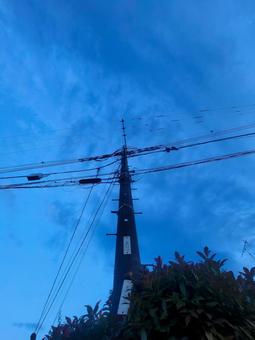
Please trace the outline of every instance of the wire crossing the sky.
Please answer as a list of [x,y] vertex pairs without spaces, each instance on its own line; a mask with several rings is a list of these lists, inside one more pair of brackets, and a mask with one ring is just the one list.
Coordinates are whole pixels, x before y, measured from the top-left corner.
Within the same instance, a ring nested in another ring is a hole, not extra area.
[[[180,147],[180,144],[190,141],[197,141],[197,145],[195,142],[192,146],[197,146],[210,143],[213,143],[221,140],[204,140],[205,138],[209,138],[213,136],[217,136],[229,134],[235,131],[240,131],[248,129],[255,127],[255,123],[250,124],[223,130],[213,133],[213,134],[190,138],[174,142],[170,144],[163,144],[141,148],[127,149],[127,156],[129,157],[143,155],[148,154],[155,151],[162,152],[176,151],[179,149],[184,148],[184,146]],[[108,159],[117,157],[118,160],[121,155],[121,150],[117,150],[113,152],[105,154],[88,157],[83,157],[75,159],[59,161],[44,161],[37,163],[30,163],[21,165],[5,167],[0,167],[0,174],[3,174],[17,172],[23,172],[27,170],[44,169],[42,168],[62,166],[73,164],[84,163],[94,161],[98,161],[100,162]],[[255,133],[251,132],[252,133],[246,134],[233,136],[229,136],[227,140],[251,136]],[[55,172],[47,174],[44,176],[55,174],[71,173],[69,172],[63,171],[61,172]],[[5,179],[3,176],[1,179]],[[21,178],[20,176],[15,178]],[[187,147],[192,147],[190,146],[186,146]]]
[[180,163],[159,167],[144,169],[138,169],[130,172],[133,176],[151,173],[158,172],[167,171],[191,166],[196,165],[208,163],[230,159],[242,157],[255,154],[255,149],[251,150],[243,151],[240,152],[211,157],[199,160],[192,161]]
[[69,285],[67,289],[61,302],[53,322],[52,325],[55,325],[56,319],[57,321],[58,316],[61,311],[64,304],[72,287],[79,270],[81,265],[88,250],[90,244],[92,240],[96,230],[98,224],[103,214],[107,203],[111,194],[113,187],[113,185],[112,185],[110,190],[105,201],[101,210],[100,216],[98,216],[98,218],[96,222],[94,223],[94,227],[92,231],[91,230],[91,234],[87,244],[82,254],[81,253],[80,261],[79,261],[72,277]]
[[[127,179],[130,187],[130,178],[147,174],[175,170],[192,166],[232,159],[243,157],[250,155],[255,155],[255,149],[246,150],[207,157],[206,158],[161,166],[153,166],[146,168],[137,168],[129,171],[128,164],[129,158],[151,155],[155,153],[179,153],[184,149],[199,147],[206,145],[218,143],[223,143],[253,137],[255,137],[255,130],[244,133],[236,133],[238,132],[255,128],[255,123],[245,125],[224,130],[201,136],[188,138],[171,143],[154,145],[140,148],[132,148],[127,146],[124,120],[122,120],[122,125],[124,141],[124,147],[113,152],[104,154],[67,160],[32,163],[0,168],[1,180],[0,190],[20,189],[34,189],[67,187],[71,186],[87,188],[89,191],[84,203],[65,251],[45,301],[34,332],[38,334],[42,328],[48,316],[61,292],[67,283],[72,273],[72,276],[59,308],[61,309],[71,288],[94,233],[98,216],[103,210],[113,187],[116,183],[120,184],[124,177],[123,176],[128,173]],[[91,218],[88,222],[88,227],[85,231],[74,250],[70,255],[69,253],[86,208],[95,186],[108,184],[104,195]],[[69,168],[67,169],[62,167],[83,163],[83,165],[93,161],[99,166],[92,166],[88,168]],[[57,166],[59,170],[49,171],[42,173],[27,173],[31,170],[44,169]],[[118,169],[112,165],[118,163]],[[125,203],[121,207],[131,206]],[[127,165],[124,172],[124,162]],[[107,168],[104,173],[100,171]],[[4,183],[9,180],[12,183]],[[7,175],[10,173],[14,173],[14,175]],[[135,213],[132,209],[131,215]],[[126,222],[130,220],[125,217]],[[120,161],[123,166],[119,166]]]
[[52,300],[44,314],[44,316],[38,326],[36,332],[36,334],[38,334],[44,323],[52,307],[56,300],[65,281],[75,262],[80,253],[85,242],[90,232],[99,213],[101,208],[105,201],[109,193],[114,182],[114,180],[112,180],[112,181],[109,185],[104,196],[99,205],[94,215],[86,233],[85,234],[78,248],[70,262],[70,263],[67,268],[65,273],[63,276],[55,294],[52,299]]
[[76,223],[72,234],[67,247],[60,265],[56,275],[54,279],[53,283],[46,300],[44,305],[40,316],[35,330],[35,332],[36,334],[39,328],[40,324],[40,323],[42,319],[54,289],[56,284],[62,268],[66,259],[75,235],[79,226],[83,215],[86,208],[94,187],[94,185],[93,185],[90,190],[88,195],[85,201],[80,214]]
[[[100,169],[108,167],[119,161],[119,157],[122,152],[118,150],[110,154],[101,155],[85,158],[88,160],[92,160],[106,158],[117,157],[117,159],[111,162],[95,168],[73,170],[59,171],[32,175],[27,174],[15,176],[6,176],[0,177],[0,180],[13,180],[23,178],[27,178],[31,182],[21,183],[13,183],[0,185],[0,190],[15,189],[56,188],[66,186],[75,186],[83,184],[84,180],[82,176],[58,178],[46,180],[35,181],[31,181],[30,178],[42,178],[55,175],[56,176],[64,174],[73,174],[92,171],[96,169]],[[166,152],[179,151],[183,149],[202,146],[203,145],[228,141],[255,136],[255,132],[250,132],[248,133],[240,134],[217,138],[201,140],[195,141],[195,138],[186,139],[185,141],[193,141],[193,143],[183,144],[183,141],[178,141],[172,145],[165,144],[141,148],[127,149],[126,153],[128,157],[135,157],[148,155],[160,152]],[[114,172],[109,172],[107,173],[102,173],[97,184],[102,184],[109,183],[114,175]],[[12,168],[4,168],[0,169],[0,173],[5,171],[9,172],[16,171],[24,171],[24,168],[30,169],[28,164],[19,168],[18,167]],[[229,134],[231,132],[236,131],[237,128],[233,128],[227,130],[219,131],[217,135]],[[42,162],[44,166],[59,165],[64,163],[62,162],[50,162],[49,164]],[[89,178],[93,179],[96,175],[87,175],[85,179],[89,185]],[[252,125],[247,125],[245,126],[239,127],[239,129],[249,129]],[[74,162],[74,160],[70,161],[64,161],[67,162]],[[240,156],[231,156],[235,158]],[[82,161],[86,160],[82,157]],[[37,165],[38,167],[43,165]]]

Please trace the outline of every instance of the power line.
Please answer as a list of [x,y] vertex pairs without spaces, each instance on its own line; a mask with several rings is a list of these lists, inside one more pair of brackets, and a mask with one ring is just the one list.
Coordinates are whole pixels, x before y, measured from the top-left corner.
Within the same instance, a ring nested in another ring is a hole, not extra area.
[[[29,188],[41,187],[42,185],[46,185],[45,187],[48,185],[53,187],[54,186],[58,186],[59,183],[69,185],[67,184],[74,185],[85,185],[80,181],[88,180],[88,183],[85,184],[91,184],[92,180],[93,180],[98,177],[95,175],[90,175],[85,177],[78,176],[80,177],[72,177],[48,180],[24,183],[0,185],[0,190],[8,189],[23,188]],[[115,172],[111,172],[109,173],[105,173],[100,175],[101,178],[98,178],[98,182],[95,184],[101,184],[102,182],[102,178],[105,180],[109,180],[109,176],[113,176]]]
[[228,159],[237,158],[250,155],[255,154],[255,149],[251,150],[243,151],[240,152],[222,155],[223,156],[216,156],[204,159],[199,160],[180,163],[159,167],[143,169],[139,169],[131,171],[130,172],[133,176],[150,173],[165,171],[177,169],[191,166],[196,165],[207,163],[224,160]]
[[255,123],[249,123],[251,124],[242,125],[237,127],[233,127],[231,128],[218,131],[214,131],[209,134],[207,134],[196,137],[187,138],[173,143],[171,143],[175,145],[182,144],[188,142],[196,141],[201,139],[214,137],[228,134],[236,131],[240,131],[250,129],[255,127]]
[[201,142],[199,142],[191,144],[181,146],[177,149],[182,149],[191,147],[203,145],[211,143],[226,141],[234,139],[239,139],[245,137],[250,137],[255,135],[255,132],[251,132],[251,133],[242,134],[226,137],[224,137],[216,139],[209,140]]
[[[187,148],[204,145],[208,144],[213,143],[231,140],[234,139],[238,139],[246,137],[250,137],[255,136],[255,132],[251,132],[251,133],[242,134],[215,139],[211,139],[203,141],[198,141],[200,142],[190,144],[182,145],[178,146],[178,142],[170,145],[169,144],[163,145],[164,144],[160,145],[139,149],[138,149],[132,151],[128,151],[128,157],[135,157],[157,153],[162,152],[177,151],[182,149]],[[179,144],[181,144],[180,141]]]
[[37,333],[38,328],[42,319],[44,313],[53,291],[60,273],[65,261],[69,251],[75,235],[82,218],[92,192],[94,185],[93,185],[90,190],[88,195],[83,206],[80,214],[78,219],[76,223],[72,234],[65,252],[58,270],[56,275],[53,281],[53,283],[50,290],[44,305],[35,330],[35,333]]
[[[90,185],[89,187],[85,187],[88,185],[93,183],[89,183],[87,184],[80,183],[80,181],[90,179],[88,178],[81,178],[79,182],[79,180],[74,180],[66,181],[58,183],[54,183],[54,181],[52,184],[32,185],[24,184],[16,186],[16,185],[1,186],[0,189],[1,190],[7,190],[26,189],[32,189],[51,188],[69,187],[74,186],[79,186],[86,189],[90,188]],[[97,183],[94,183],[95,184],[95,185],[108,184],[113,178],[114,177],[109,177]]]
[[48,309],[37,331],[37,333],[39,332],[45,320],[55,301],[71,269],[76,259],[80,252],[83,245],[87,238],[88,234],[89,233],[97,215],[102,205],[105,200],[106,196],[108,193],[112,185],[112,183],[111,183],[107,190],[105,195],[98,208],[90,225],[81,243],[72,260],[69,266],[68,267],[66,272],[60,284]]
[[198,110],[193,113],[201,112],[199,113],[203,112],[218,111],[226,110],[230,110],[244,108],[254,108],[255,106],[255,104],[248,104],[243,105],[235,105],[219,107],[214,108],[206,107]]
[[89,233],[100,210],[110,190],[112,185],[113,185],[113,181],[112,181],[109,186],[104,196],[97,209],[90,225],[87,231],[82,240],[80,245],[75,254],[69,266],[68,267],[64,276],[60,283],[58,288],[53,298],[51,303],[48,308],[48,309],[43,318],[38,328],[37,329],[37,334],[38,334],[44,322],[54,303],[66,279],[73,265],[81,250],[83,245],[86,240]]
[[[243,110],[241,111],[238,109],[253,109],[255,108],[255,104],[250,104],[248,105],[237,105],[223,106],[215,107],[205,106],[193,111],[189,111],[185,112],[183,111],[175,112],[171,112],[171,116],[178,115],[191,114],[200,114],[217,111],[234,111],[240,113],[244,113]],[[161,118],[168,116],[165,114],[159,114],[155,116],[159,118]]]
[[[160,145],[151,147],[136,149],[127,151],[129,157],[135,157],[143,155],[147,155],[160,152],[165,152],[198,146],[200,146],[212,143],[230,141],[228,140],[238,139],[246,137],[250,137],[255,136],[255,131],[250,133],[242,134],[214,139],[179,146],[178,148],[173,146],[164,145]],[[2,189],[6,189],[25,188],[29,187],[33,188],[40,187],[46,184],[52,183],[57,186],[60,185],[57,183],[65,181],[65,185],[70,184],[76,185],[79,183],[73,182],[80,179],[82,177],[71,177],[73,178],[67,177],[69,178],[64,178],[32,182],[27,183],[23,183],[4,185],[0,186],[0,190]],[[86,169],[84,170],[75,170],[58,172],[45,174],[42,174],[43,177],[55,174],[72,173],[94,170],[92,169]],[[100,167],[99,169],[109,166],[117,162],[117,160]],[[109,173],[101,174],[101,177],[110,176],[115,173],[111,172]],[[19,178],[22,176],[8,176],[11,178]],[[91,175],[86,178],[91,178],[95,177],[95,175]],[[1,179],[5,179],[9,177],[2,177]],[[22,177],[27,177],[26,175]]]
[[255,259],[255,255],[248,250],[248,248],[249,244],[247,240],[244,240],[243,243],[244,243],[242,251],[242,254],[241,255],[243,256],[245,252],[252,258],[253,258],[254,261]]
[[109,154],[105,154],[94,156],[88,157],[84,157],[76,159],[57,161],[42,161],[38,163],[30,163],[17,166],[4,167],[0,168],[0,173],[5,173],[16,172],[34,169],[59,166],[85,162],[94,161],[102,161],[112,157],[119,156],[120,152],[118,152],[118,150],[114,152]]
[[[48,176],[64,174],[75,173],[87,172],[96,170],[100,169],[100,170],[111,165],[112,165],[119,161],[117,160],[112,161],[114,162],[107,163],[107,164],[96,167],[85,169],[71,170],[54,172],[46,173],[39,174],[43,177],[48,177]],[[18,176],[10,176],[0,177],[0,180],[13,179],[26,178],[30,175],[20,175]]]
[[[118,157],[122,154],[120,150],[116,150],[115,152],[106,154],[99,155],[88,157],[84,157],[76,159],[67,160],[59,161],[44,161],[37,163],[30,163],[17,166],[4,167],[0,168],[0,174],[3,173],[17,172],[29,170],[34,169],[38,169],[42,168],[60,166],[78,163],[93,161],[100,161],[108,159],[114,157]],[[157,146],[141,148],[137,148],[133,150],[127,150],[127,156],[131,156],[135,154],[141,154],[145,153],[149,151],[154,151],[164,149],[167,145],[155,145]],[[213,134],[214,136],[219,135],[225,134],[240,130],[249,129],[255,127],[255,123],[251,124],[220,131]],[[176,146],[185,142],[193,140],[199,140],[203,138],[207,138],[209,135],[203,135],[205,136],[195,137],[178,141],[171,144]],[[167,147],[171,147],[168,144]]]
[[56,315],[52,324],[53,325],[54,325],[57,319],[58,315],[61,310],[63,306],[72,287],[81,265],[83,261],[88,249],[93,237],[97,226],[103,214],[107,203],[113,188],[113,186],[112,186],[107,198],[101,211],[101,213],[97,221],[96,222],[92,231],[86,247],[83,252],[83,253],[80,258],[80,260],[76,268],[72,278],[64,296],[58,309],[58,311]]

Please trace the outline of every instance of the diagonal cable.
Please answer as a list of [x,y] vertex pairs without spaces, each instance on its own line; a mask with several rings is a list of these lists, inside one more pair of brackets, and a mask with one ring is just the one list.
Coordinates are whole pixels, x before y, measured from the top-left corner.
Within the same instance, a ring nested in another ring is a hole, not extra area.
[[88,250],[90,244],[92,240],[97,226],[103,214],[107,203],[112,191],[113,187],[113,184],[107,198],[101,211],[101,213],[96,222],[92,231],[89,239],[85,249],[84,250],[82,254],[79,262],[76,268],[72,278],[64,296],[58,309],[58,311],[52,324],[53,325],[54,325],[57,319],[58,315],[61,310],[63,306],[72,287],[81,265]]
[[62,268],[66,259],[67,255],[69,251],[75,235],[83,215],[87,205],[93,189],[94,188],[94,184],[93,186],[91,186],[89,193],[82,208],[81,212],[77,221],[75,225],[75,227],[72,234],[65,252],[58,270],[53,282],[52,286],[46,300],[44,305],[36,327],[35,332],[35,334],[37,330],[42,319],[44,313],[47,307],[47,305],[50,299],[55,286],[59,276]]
[[90,231],[93,226],[95,220],[102,206],[105,201],[108,194],[114,181],[114,179],[113,179],[108,188],[99,206],[96,211],[96,212],[88,229],[85,235],[82,240],[80,245],[75,254],[62,280],[61,281],[59,286],[54,296],[50,305],[41,322],[37,328],[36,334],[38,334],[42,326],[56,299],[68,275],[73,265],[81,250],[83,245],[87,238]]

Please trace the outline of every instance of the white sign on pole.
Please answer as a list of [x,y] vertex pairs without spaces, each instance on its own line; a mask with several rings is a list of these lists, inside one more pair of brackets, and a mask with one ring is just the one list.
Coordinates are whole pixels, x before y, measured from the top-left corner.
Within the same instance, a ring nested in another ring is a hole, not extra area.
[[130,236],[124,236],[123,239],[123,251],[124,255],[131,254],[131,240]]
[[133,284],[131,280],[124,280],[123,283],[120,299],[117,314],[120,315],[127,315],[130,303],[130,302],[127,298],[129,294],[130,294],[133,286]]

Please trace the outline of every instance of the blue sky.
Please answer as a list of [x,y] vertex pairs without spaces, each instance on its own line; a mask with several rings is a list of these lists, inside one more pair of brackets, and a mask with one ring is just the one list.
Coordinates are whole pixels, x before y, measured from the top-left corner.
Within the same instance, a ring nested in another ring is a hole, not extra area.
[[[127,122],[128,144],[132,146],[144,146],[171,142],[220,130],[249,124],[255,122],[254,106],[255,70],[255,6],[254,1],[148,1],[94,1],[72,1],[0,0],[0,167],[50,160],[59,160],[114,151],[122,145],[119,119],[124,116]],[[241,255],[243,239],[247,239],[252,247],[254,243],[255,194],[254,173],[254,156],[188,168],[165,173],[146,175],[137,182],[135,196],[140,198],[135,207],[144,213],[136,218],[143,262],[148,263],[157,255],[162,255],[165,260],[171,258],[175,249],[193,259],[195,251],[207,245],[220,255],[229,258],[228,266],[237,272],[244,265],[252,265],[252,259]],[[2,339],[27,339],[37,321],[47,294],[87,192],[79,188],[60,188],[55,190],[0,191],[0,252],[1,272],[0,295],[2,306],[0,313]],[[105,232],[115,232],[116,218],[109,213],[116,205],[109,201],[73,287],[62,311],[63,315],[81,315],[85,305],[105,298],[111,288],[114,256],[114,239],[105,237]],[[156,166],[197,159],[209,156],[254,148],[254,138],[241,140],[138,159],[130,161],[130,167]],[[94,192],[80,230],[85,227],[87,217],[95,206],[106,188],[99,187]],[[201,123],[191,114],[204,108],[213,109],[204,113]],[[57,305],[46,321],[42,334],[47,331],[56,313]],[[214,108],[240,106],[240,113],[233,109],[219,110]],[[111,197],[118,195],[116,186]]]

